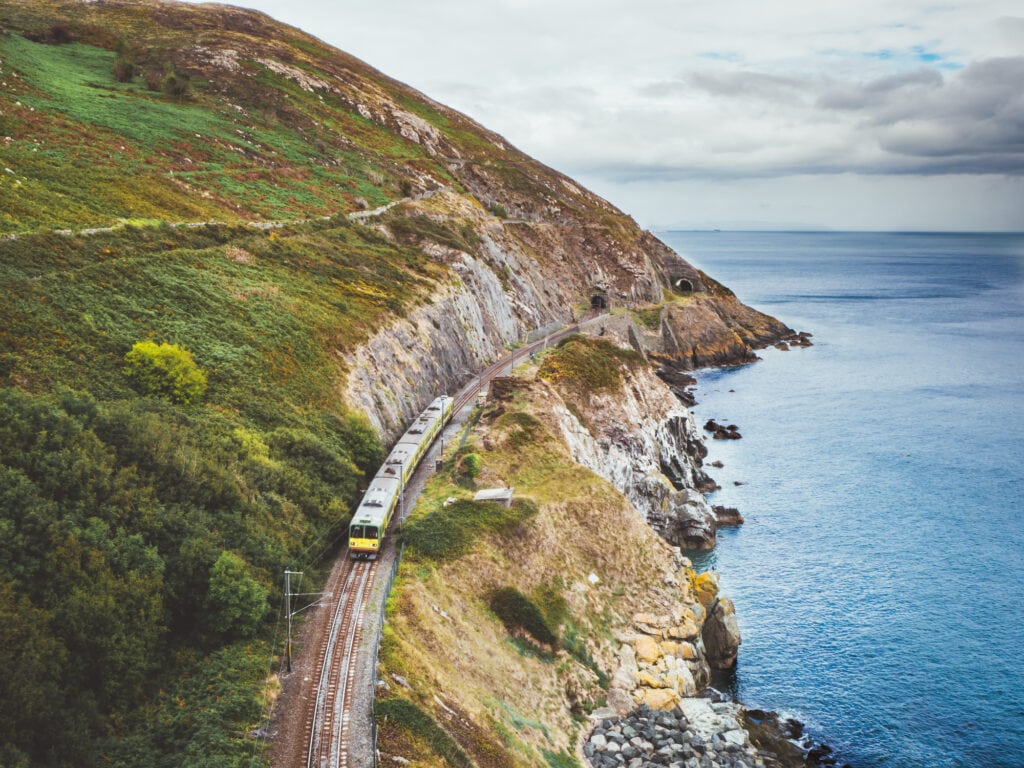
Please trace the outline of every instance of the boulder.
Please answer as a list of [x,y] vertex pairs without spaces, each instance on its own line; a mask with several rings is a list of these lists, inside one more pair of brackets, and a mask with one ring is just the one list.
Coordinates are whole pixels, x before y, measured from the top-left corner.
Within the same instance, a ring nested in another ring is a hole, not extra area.
[[671,710],[680,704],[680,695],[670,688],[661,688],[659,689],[638,689],[640,703],[647,706],[651,709],[660,710]]
[[699,629],[692,616],[688,616],[677,625],[670,627],[663,631],[663,637],[666,639],[685,640],[689,640],[696,637],[699,633]]
[[618,716],[623,717],[629,714],[633,709],[635,705],[629,691],[618,687],[610,687],[607,694],[606,701],[608,708],[612,709]]
[[610,682],[611,687],[619,688],[629,691],[636,687],[638,669],[636,655],[632,646],[628,644],[623,644],[620,649],[618,659],[618,666]]
[[671,544],[685,549],[706,550],[714,548],[716,540],[716,523],[714,514],[703,495],[696,490],[684,489],[671,493],[668,497],[662,514],[648,518],[651,526]]
[[[661,647],[663,654],[687,660],[692,660],[697,658],[697,652],[695,647],[692,643],[683,641],[673,641],[669,640],[661,643]],[[696,636],[696,629],[693,635]]]
[[719,590],[719,579],[718,574],[713,571],[707,571],[697,575],[693,578],[693,592],[695,597],[700,604],[706,607],[711,606],[714,602]]
[[668,687],[668,684],[659,676],[648,670],[644,670],[639,673],[638,678],[639,685],[648,688],[659,688]]
[[735,665],[739,647],[742,642],[733,604],[728,598],[719,598],[710,609],[702,631],[702,638],[704,643],[707,661],[713,669],[729,669]]
[[649,664],[656,663],[662,654],[658,641],[653,637],[646,635],[639,635],[634,642],[634,647],[637,660],[644,663]]
[[719,505],[713,505],[712,510],[715,515],[717,527],[728,527],[737,526],[743,524],[744,519],[736,508]]
[[667,616],[642,613],[638,613],[633,616],[633,625],[639,631],[652,635],[660,635],[660,629],[671,623],[671,617]]

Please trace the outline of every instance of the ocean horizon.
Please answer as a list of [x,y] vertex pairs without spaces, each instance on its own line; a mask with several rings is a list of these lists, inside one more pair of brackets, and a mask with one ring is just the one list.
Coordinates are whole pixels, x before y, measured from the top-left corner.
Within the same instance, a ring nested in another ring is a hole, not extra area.
[[672,231],[660,236],[681,255],[735,291],[739,299],[814,337],[814,347],[789,351],[768,348],[756,364],[698,372],[696,418],[737,424],[743,440],[709,442],[710,472],[722,487],[710,501],[737,507],[747,520],[741,528],[721,530],[716,551],[694,557],[697,567],[718,569],[724,594],[735,600],[743,641],[736,670],[721,683],[744,704],[783,712],[805,722],[810,736],[835,748],[837,761],[859,768],[1018,768],[1024,764],[1024,672],[1017,655],[1024,642],[1024,408],[1024,237],[1014,233],[771,232]]

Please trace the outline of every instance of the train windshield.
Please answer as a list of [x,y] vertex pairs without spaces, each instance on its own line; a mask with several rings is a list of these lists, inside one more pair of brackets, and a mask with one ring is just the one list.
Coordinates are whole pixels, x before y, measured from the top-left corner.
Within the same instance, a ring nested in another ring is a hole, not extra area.
[[351,525],[350,528],[350,538],[363,538],[363,525]]
[[378,535],[378,527],[371,525],[352,525],[350,528],[350,538],[371,539],[376,539]]

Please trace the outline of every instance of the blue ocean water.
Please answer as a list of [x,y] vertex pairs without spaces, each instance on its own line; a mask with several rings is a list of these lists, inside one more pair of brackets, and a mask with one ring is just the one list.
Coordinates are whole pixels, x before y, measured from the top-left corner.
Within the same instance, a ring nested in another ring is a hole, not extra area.
[[695,416],[738,425],[742,441],[709,441],[710,457],[725,464],[710,472],[723,487],[711,500],[739,508],[747,523],[720,533],[718,549],[698,564],[719,570],[723,592],[734,599],[744,640],[730,686],[742,702],[792,714],[854,767],[1019,768],[1024,765],[1024,306],[1024,237],[1009,235],[670,232],[660,235],[682,255],[733,289],[741,300],[815,336],[813,348],[762,352],[763,361],[738,368],[700,372]]

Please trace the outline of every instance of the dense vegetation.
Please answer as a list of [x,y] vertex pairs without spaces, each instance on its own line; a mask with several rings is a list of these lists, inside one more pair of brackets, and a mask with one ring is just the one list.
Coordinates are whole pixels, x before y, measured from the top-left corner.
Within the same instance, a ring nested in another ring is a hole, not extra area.
[[510,531],[537,513],[537,506],[528,499],[516,499],[509,508],[497,503],[461,499],[427,512],[418,513],[403,529],[402,539],[409,546],[412,557],[441,561],[457,558],[469,550],[478,537],[488,533],[502,533]]
[[[0,610],[5,619],[0,657],[16,674],[0,676],[0,741],[4,765],[235,765],[254,749],[242,736],[260,720],[258,693],[271,669],[272,650],[263,642],[279,591],[280,570],[288,566],[314,572],[344,524],[364,477],[381,459],[378,439],[363,416],[348,411],[335,394],[345,372],[336,352],[356,345],[386,318],[421,300],[439,272],[418,251],[399,247],[341,218],[263,232],[245,227],[132,226],[88,236],[43,233],[0,241],[0,418]],[[196,763],[182,758],[191,751],[203,758]]]

